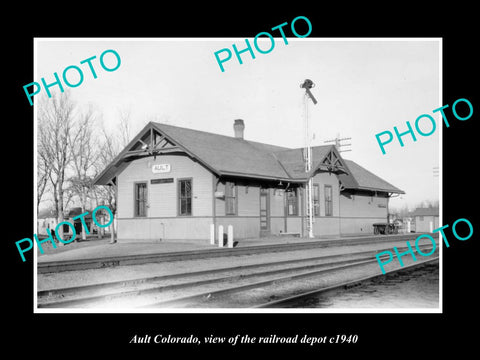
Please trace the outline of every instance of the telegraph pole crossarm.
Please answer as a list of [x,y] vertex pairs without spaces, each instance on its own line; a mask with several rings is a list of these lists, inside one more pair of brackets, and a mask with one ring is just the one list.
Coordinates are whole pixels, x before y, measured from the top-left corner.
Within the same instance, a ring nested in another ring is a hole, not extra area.
[[324,143],[335,143],[335,145],[337,149],[339,152],[343,152],[352,151],[351,149],[340,149],[343,147],[349,146],[353,145],[350,143],[346,143],[342,144],[341,141],[351,140],[353,138],[349,137],[346,137],[342,138],[341,139],[339,134],[336,135],[338,136],[334,139],[324,141]]

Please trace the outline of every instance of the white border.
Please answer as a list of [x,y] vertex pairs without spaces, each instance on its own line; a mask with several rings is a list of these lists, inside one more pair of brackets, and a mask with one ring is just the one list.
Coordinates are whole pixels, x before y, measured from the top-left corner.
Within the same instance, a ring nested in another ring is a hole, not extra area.
[[[324,309],[318,308],[314,309],[300,308],[279,309],[229,308],[207,309],[200,308],[190,309],[152,309],[122,308],[113,310],[103,309],[37,308],[37,262],[38,258],[36,242],[32,239],[35,244],[33,248],[34,254],[33,311],[35,313],[100,313],[104,314],[125,313],[177,313],[181,314],[188,313],[236,313],[240,314],[247,313],[304,314],[341,313],[376,313],[443,313],[443,248],[440,234],[439,237],[439,266],[439,307],[430,309],[426,308],[386,308],[382,309],[362,308],[352,308]],[[409,37],[377,38],[293,38],[287,37],[288,41],[301,41],[305,42],[330,41],[334,42],[350,41],[439,41],[439,107],[443,105],[443,38],[437,37],[407,38]],[[39,41],[109,41],[113,42],[120,41],[198,41],[210,41],[243,40],[243,38],[237,37],[220,38],[215,38],[33,38],[34,44],[34,79],[38,79],[37,66],[37,46]],[[443,126],[439,126],[440,130],[439,153],[439,226],[443,226],[443,163]],[[34,187],[34,230],[37,234],[37,164],[37,110],[36,103],[34,103]],[[281,41],[282,37],[275,37],[275,41]],[[443,123],[440,118],[439,124]]]

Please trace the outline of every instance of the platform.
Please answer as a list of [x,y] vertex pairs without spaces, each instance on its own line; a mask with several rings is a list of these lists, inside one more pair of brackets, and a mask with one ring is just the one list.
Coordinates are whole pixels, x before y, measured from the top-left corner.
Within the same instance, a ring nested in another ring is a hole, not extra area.
[[[50,246],[44,249],[45,254],[41,255],[39,250],[37,260],[39,264],[44,263],[60,261],[69,261],[105,258],[113,258],[126,256],[163,254],[184,252],[201,251],[212,251],[219,249],[218,245],[210,245],[208,241],[203,240],[163,241],[155,243],[149,242],[134,242],[110,243],[110,238],[92,239],[76,242],[54,248]],[[239,240],[235,245],[235,248],[288,244],[293,244],[313,242],[330,242],[333,240],[349,240],[371,238],[375,235],[368,235],[362,236],[329,237],[321,238],[304,238],[293,236],[273,236],[260,238]],[[388,235],[390,236],[374,236],[381,242],[382,237],[386,240],[395,241],[395,237],[400,237],[405,235]],[[411,234],[413,238],[417,235]],[[226,246],[222,249],[228,249]]]

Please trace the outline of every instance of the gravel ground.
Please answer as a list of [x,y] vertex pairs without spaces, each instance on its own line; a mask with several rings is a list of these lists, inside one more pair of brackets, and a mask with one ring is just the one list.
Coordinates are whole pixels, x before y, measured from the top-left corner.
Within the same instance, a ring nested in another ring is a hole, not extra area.
[[[53,248],[50,242],[46,242],[42,246],[44,254],[41,253],[37,247],[38,262],[57,261],[79,259],[90,259],[94,258],[126,255],[149,254],[196,250],[214,250],[219,247],[216,245],[210,245],[208,241],[200,240],[164,241],[155,243],[149,242],[130,242],[110,244],[110,238],[99,239],[95,238],[91,238],[84,241],[77,241],[65,245],[57,243],[57,247]],[[328,238],[324,239],[316,238],[312,239],[286,236],[271,236],[259,239],[250,239],[240,240],[236,245],[236,247],[256,246],[282,244],[295,244],[301,242],[312,242],[338,240],[341,238]],[[389,235],[387,241],[398,241],[403,237],[401,241],[405,242],[405,235]],[[348,240],[370,238],[373,236],[358,236],[354,237],[344,237],[343,240]],[[416,234],[410,234],[408,238],[415,239]]]
[[376,309],[391,308],[439,308],[439,271],[438,264],[435,265],[427,265],[420,269],[410,272],[404,274],[390,275],[376,279],[362,285],[347,290],[337,291],[323,295],[313,296],[306,300],[291,305],[292,307],[315,308],[372,308]]
[[[95,303],[81,304],[75,304],[75,307],[102,308],[110,308],[135,307],[173,300],[181,297],[212,293],[219,290],[273,280],[276,280],[274,289],[284,280],[278,281],[279,278],[309,273],[313,271],[326,271],[333,266],[339,266],[325,261],[308,261],[308,265],[314,265],[314,267],[303,269],[299,269],[292,265],[275,266],[241,270],[223,271],[219,273],[210,273],[192,276],[185,278],[170,278],[156,282],[136,284],[120,287],[119,290],[131,292],[126,297],[124,292],[119,296],[109,291],[99,290],[103,294],[109,293],[106,300],[104,296]],[[211,302],[209,307],[225,307],[224,300],[220,298],[221,305],[216,301]],[[235,301],[230,300],[226,306],[232,306],[239,307],[236,294],[234,294]],[[272,290],[269,285],[263,285],[262,288],[267,292]],[[69,299],[68,295],[58,299],[63,301]],[[174,304],[167,307],[175,307],[179,304]],[[73,294],[74,299],[79,295]],[[243,306],[253,304],[249,302]],[[249,295],[250,300],[254,299]],[[256,289],[246,291],[256,291]],[[175,287],[170,288],[171,284]],[[282,270],[279,274],[278,270]]]
[[60,272],[56,273],[37,274],[37,291],[83,285],[135,279],[170,274],[204,270],[215,268],[220,268],[253,264],[302,258],[306,258],[318,256],[350,253],[358,251],[390,249],[394,246],[402,247],[405,246],[405,241],[395,242],[344,246],[271,253],[267,253],[252,255],[230,256],[208,259],[188,260],[171,262],[155,263],[127,266],[122,266],[107,268]]
[[[315,276],[277,283],[263,287],[206,300],[200,303],[188,306],[194,308],[246,308],[310,291],[335,285],[341,283],[361,279],[376,274],[381,275],[377,262],[358,266]],[[377,301],[373,301],[362,293],[358,293],[357,299],[345,297],[350,300],[347,307],[345,302],[337,301],[335,295],[330,295],[331,305],[325,307],[340,308],[354,308],[371,307],[376,308],[381,307],[386,308],[409,307],[438,307],[438,278],[425,291],[414,285],[412,291],[417,291],[417,297],[429,298],[428,306],[419,306],[418,302],[412,301],[410,293],[404,294],[395,289],[393,291],[386,285],[379,283],[378,288]],[[301,308],[309,307],[323,308],[323,303],[313,301],[309,303],[297,303],[288,307]],[[403,277],[398,281],[398,287],[402,289],[402,281],[406,281],[409,277]],[[407,265],[414,264],[413,260],[405,259],[403,264]],[[345,290],[338,290],[337,295],[342,297]],[[394,268],[401,268],[398,264]],[[426,305],[424,300],[421,305]],[[376,306],[381,303],[384,306]],[[435,292],[437,296],[435,302]]]
[[[224,268],[271,262],[340,254],[349,254],[362,251],[392,249],[393,245],[400,248],[405,246],[405,240],[385,243],[365,244],[249,255],[219,257],[212,259],[190,260],[116,267],[42,274],[37,275],[37,290],[43,290],[108,282],[205,270],[217,268]],[[295,294],[333,285],[340,282],[355,280],[374,274],[381,274],[378,264],[374,262],[369,264],[325,274],[289,281],[281,281],[267,286],[220,297],[214,296],[205,301],[190,306],[198,309],[221,308],[247,308],[273,300],[277,298],[291,296]],[[417,276],[417,283],[400,280],[394,285],[400,287],[391,293],[392,285],[376,284],[377,288],[366,288],[344,298],[343,302],[335,297],[307,304],[299,304],[294,307],[301,308],[315,307],[352,308],[368,307],[372,308],[427,307],[438,307],[438,274],[436,278],[425,279]],[[113,296],[102,304],[95,305],[95,307],[111,310],[130,304],[141,305],[156,301],[162,301],[181,296],[218,290],[255,281],[266,280],[287,274],[260,277],[257,279],[247,278],[216,284],[205,284],[186,290],[170,290],[141,297],[134,293],[131,298],[118,300]],[[400,266],[396,260],[386,266],[387,271]],[[403,260],[406,265],[414,262],[407,256]],[[208,279],[211,275],[198,276],[198,281]],[[351,293],[348,291],[342,291],[339,295]],[[428,259],[418,256],[419,260]],[[221,274],[226,277],[229,272]],[[416,295],[418,301],[412,299]]]

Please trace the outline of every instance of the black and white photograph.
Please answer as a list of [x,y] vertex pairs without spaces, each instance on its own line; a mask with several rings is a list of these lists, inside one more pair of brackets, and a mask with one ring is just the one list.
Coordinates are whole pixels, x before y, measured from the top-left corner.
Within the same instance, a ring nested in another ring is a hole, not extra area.
[[478,104],[475,9],[465,3],[422,7],[418,4],[339,3],[257,4],[236,3],[160,4],[51,4],[22,4],[22,11],[7,11],[4,54],[5,98],[3,176],[5,219],[4,275],[5,351],[18,357],[27,354],[39,358],[57,356],[142,358],[231,356],[326,358],[407,356],[429,358],[451,351],[468,355],[477,342],[474,324],[478,244],[478,196],[475,189]]
[[[437,229],[440,223],[441,126],[441,115],[432,111],[441,107],[441,39],[310,38],[265,36],[254,39],[36,39],[36,78],[42,76],[43,89],[35,96],[37,128],[37,235],[41,242],[36,249],[37,311],[138,311],[312,311],[440,311],[440,249]],[[53,83],[55,71],[62,76],[58,83]]]

